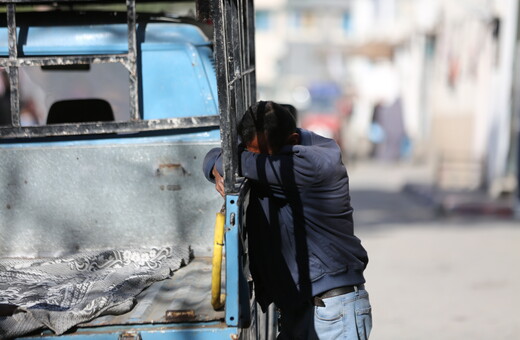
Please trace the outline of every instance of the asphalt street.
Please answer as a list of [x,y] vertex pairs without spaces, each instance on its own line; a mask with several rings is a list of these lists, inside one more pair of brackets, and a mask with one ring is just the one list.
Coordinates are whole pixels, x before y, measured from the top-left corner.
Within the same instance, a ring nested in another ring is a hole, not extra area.
[[374,325],[371,339],[520,339],[520,313],[516,308],[520,303],[520,221],[479,215],[451,216],[439,216],[431,204],[403,190],[404,184],[411,181],[432,181],[428,168],[407,164],[395,165],[371,163],[349,166],[352,202],[355,209],[356,232],[369,252],[370,262],[366,272],[367,284],[371,299]]

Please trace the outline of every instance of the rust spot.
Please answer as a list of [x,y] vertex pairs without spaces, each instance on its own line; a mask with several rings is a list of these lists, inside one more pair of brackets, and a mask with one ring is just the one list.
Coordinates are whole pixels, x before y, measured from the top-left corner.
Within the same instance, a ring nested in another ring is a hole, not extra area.
[[171,191],[180,191],[182,189],[180,185],[174,184],[170,184],[168,185],[161,185],[159,186],[161,191],[166,191],[164,190]]
[[119,340],[141,340],[141,336],[140,333],[136,332],[129,331],[125,332],[124,332],[119,335]]
[[11,209],[11,205],[9,204],[7,204],[6,207],[8,210]]
[[173,163],[170,163],[166,164],[161,164],[159,165],[159,169],[173,169],[182,168],[181,164]]
[[165,315],[166,321],[173,322],[186,322],[193,321],[196,319],[196,315],[194,310],[167,310]]
[[156,170],[156,175],[159,176],[163,175],[180,174],[184,175],[182,176],[189,175],[189,174],[186,170],[181,164],[177,163],[165,163],[163,164],[159,164],[158,168]]

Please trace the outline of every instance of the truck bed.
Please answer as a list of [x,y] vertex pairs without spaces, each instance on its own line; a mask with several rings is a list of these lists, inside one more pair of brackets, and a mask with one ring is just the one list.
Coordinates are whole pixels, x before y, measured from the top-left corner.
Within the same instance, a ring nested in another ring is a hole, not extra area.
[[136,306],[126,314],[114,316],[109,315],[100,317],[90,322],[79,325],[79,327],[92,327],[116,325],[125,325],[192,322],[202,322],[224,320],[224,311],[215,311],[211,304],[211,272],[212,268],[211,257],[200,257],[192,260],[190,264],[176,271],[171,279],[157,282],[138,295]]

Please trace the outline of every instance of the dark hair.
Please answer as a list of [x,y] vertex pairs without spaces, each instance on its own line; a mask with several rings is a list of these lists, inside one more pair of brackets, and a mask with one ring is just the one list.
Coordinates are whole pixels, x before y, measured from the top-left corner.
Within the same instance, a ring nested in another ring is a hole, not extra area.
[[278,150],[286,144],[287,139],[292,133],[296,132],[296,123],[293,115],[285,108],[281,105],[271,101],[259,101],[251,106],[245,113],[238,125],[238,133],[241,138],[243,143],[248,144],[260,133],[264,134],[272,150]]

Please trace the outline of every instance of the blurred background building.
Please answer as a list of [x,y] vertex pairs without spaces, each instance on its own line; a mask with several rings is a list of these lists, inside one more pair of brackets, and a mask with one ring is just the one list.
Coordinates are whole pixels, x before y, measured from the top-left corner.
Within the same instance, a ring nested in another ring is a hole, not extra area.
[[437,186],[447,189],[462,190],[482,189],[495,196],[515,193],[518,177],[518,158],[520,78],[517,62],[519,58],[519,6],[516,0],[258,0],[256,4],[258,83],[259,97],[293,104],[298,109],[300,125],[337,139],[343,147],[347,163],[365,159],[397,161],[429,162],[435,169]]

